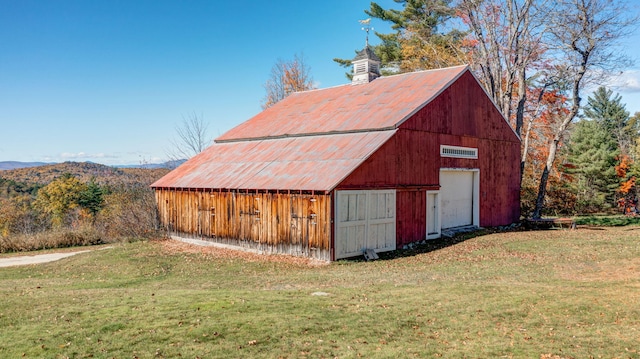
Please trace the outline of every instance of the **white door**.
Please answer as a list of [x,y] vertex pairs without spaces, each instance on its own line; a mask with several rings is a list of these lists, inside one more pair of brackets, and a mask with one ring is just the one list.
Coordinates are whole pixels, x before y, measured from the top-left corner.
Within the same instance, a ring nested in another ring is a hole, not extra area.
[[477,225],[478,201],[477,190],[478,172],[471,170],[440,170],[441,216],[441,229],[473,225]]
[[427,206],[426,210],[427,222],[427,239],[431,239],[440,237],[441,230],[440,217],[440,208],[439,191],[427,191]]
[[365,249],[373,249],[377,252],[395,250],[396,246],[395,229],[396,219],[395,190],[377,190],[373,191],[336,191],[335,230],[335,258],[339,259],[362,255]]

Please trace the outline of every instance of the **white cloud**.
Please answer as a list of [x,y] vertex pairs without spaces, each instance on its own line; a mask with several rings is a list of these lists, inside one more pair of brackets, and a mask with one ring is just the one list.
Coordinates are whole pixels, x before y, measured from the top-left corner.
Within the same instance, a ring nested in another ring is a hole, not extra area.
[[65,162],[69,161],[74,162],[93,162],[110,166],[130,165],[151,164],[164,163],[167,159],[152,153],[144,152],[121,152],[105,153],[101,152],[97,153],[92,153],[81,151],[78,152],[63,152],[53,155],[42,155],[28,160],[31,161],[57,163]]
[[640,92],[640,70],[630,70],[619,73],[620,74],[609,77],[604,85],[616,91],[623,93],[636,93]]
[[97,159],[101,159],[118,158],[118,156],[110,155],[109,155],[102,153],[91,154],[83,152],[74,153],[64,152],[59,155],[59,157],[65,160],[78,160],[82,159],[86,160]]
[[63,152],[56,155],[50,155],[40,156],[39,161],[46,162],[51,162],[56,163],[69,161],[76,162],[83,162],[87,161],[99,163],[109,165],[118,165],[122,160],[122,156],[114,154],[96,153],[89,153],[81,151],[79,152]]

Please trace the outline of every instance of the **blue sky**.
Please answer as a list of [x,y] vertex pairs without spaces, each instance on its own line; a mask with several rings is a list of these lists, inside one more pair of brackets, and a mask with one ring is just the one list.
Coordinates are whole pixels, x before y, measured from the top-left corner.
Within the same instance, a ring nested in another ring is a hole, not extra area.
[[[195,113],[207,122],[212,136],[216,137],[259,112],[265,92],[263,86],[273,65],[279,58],[287,60],[300,53],[305,57],[317,86],[324,88],[347,83],[343,69],[331,60],[335,57],[351,58],[364,44],[364,34],[357,20],[365,18],[364,10],[369,7],[370,0],[282,1],[116,0],[0,0],[0,160],[59,162],[64,161],[92,161],[109,165],[164,161],[177,126],[185,116]],[[625,74],[623,86],[617,88],[631,112],[640,111],[640,66]],[[626,48],[638,59],[640,38],[636,33]],[[385,8],[397,6],[392,0],[377,1]],[[375,21],[371,24],[378,30],[385,30],[386,25]],[[373,35],[370,42],[378,43]]]

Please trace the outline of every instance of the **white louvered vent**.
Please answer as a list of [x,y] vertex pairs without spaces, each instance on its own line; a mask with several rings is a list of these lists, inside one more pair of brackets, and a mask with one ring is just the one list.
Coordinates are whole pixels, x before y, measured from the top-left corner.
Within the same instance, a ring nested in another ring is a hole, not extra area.
[[460,158],[477,159],[478,157],[478,148],[470,148],[464,147],[454,146],[440,145],[440,153],[441,157],[449,157]]

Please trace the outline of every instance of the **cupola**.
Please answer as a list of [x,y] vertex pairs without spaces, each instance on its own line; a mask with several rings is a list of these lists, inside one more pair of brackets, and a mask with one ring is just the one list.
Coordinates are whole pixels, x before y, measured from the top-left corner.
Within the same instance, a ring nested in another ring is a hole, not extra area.
[[357,53],[356,57],[352,61],[353,69],[352,85],[368,83],[381,76],[380,75],[380,66],[381,60],[367,44],[364,49]]

